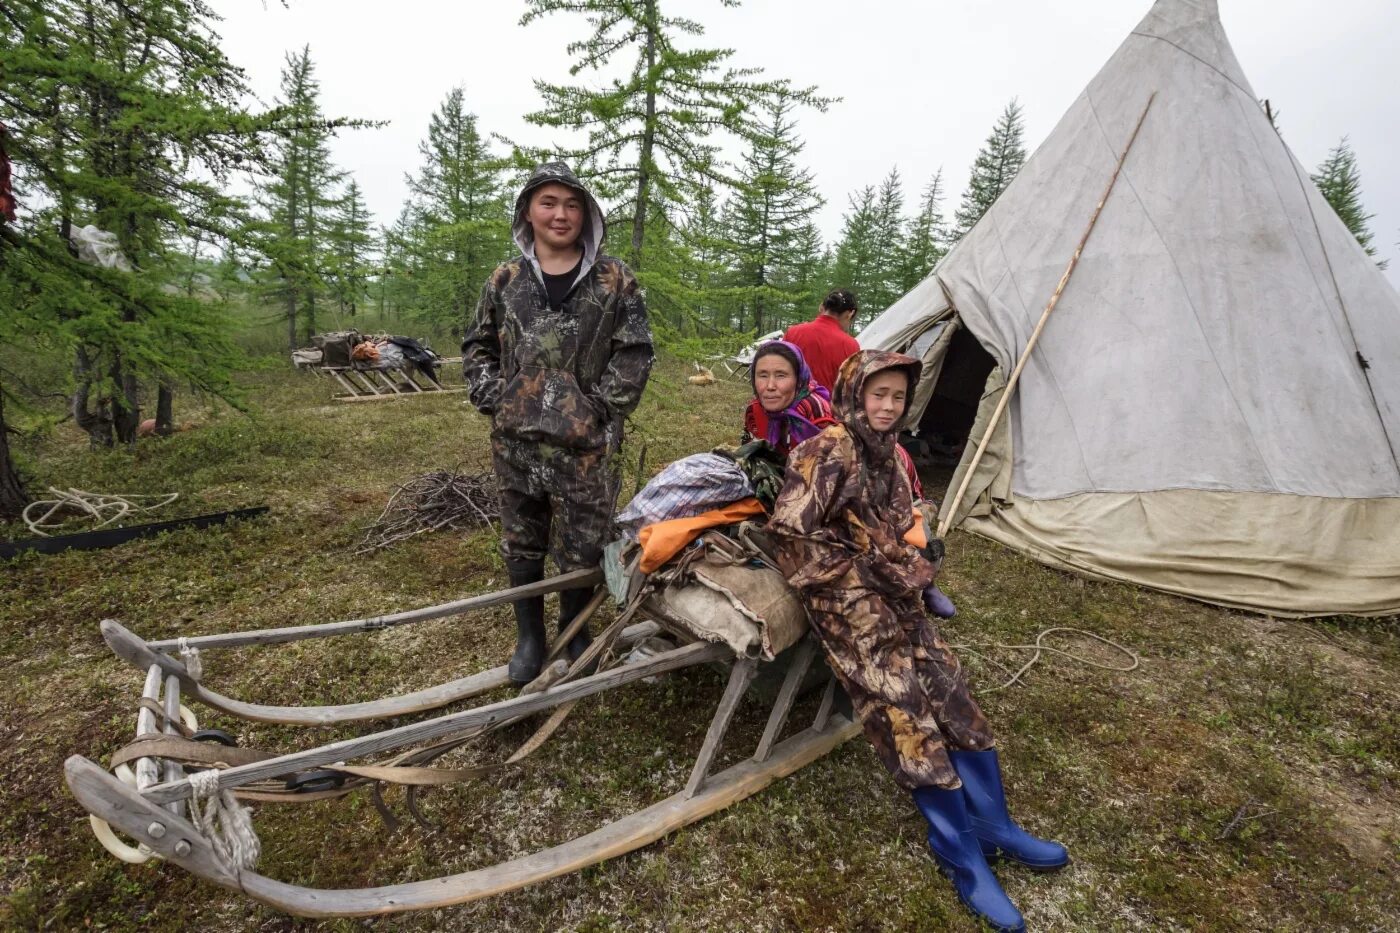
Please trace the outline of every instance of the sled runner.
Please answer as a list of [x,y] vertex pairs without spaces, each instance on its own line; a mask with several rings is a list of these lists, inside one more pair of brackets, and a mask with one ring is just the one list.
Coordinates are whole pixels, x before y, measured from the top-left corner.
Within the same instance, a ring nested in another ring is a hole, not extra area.
[[[307,916],[364,916],[440,907],[471,901],[553,878],[640,848],[752,794],[828,753],[860,730],[859,724],[836,709],[837,687],[829,677],[812,723],[787,731],[787,719],[819,652],[782,577],[749,546],[713,532],[681,559],[645,579],[634,571],[620,612],[572,667],[559,657],[565,644],[607,598],[603,570],[585,570],[454,602],[375,618],[149,642],[112,620],[102,622],[102,636],[118,656],[145,674],[134,742],[113,754],[110,771],[76,754],[65,765],[67,785],[87,811],[103,845],[124,862],[160,857],[208,880],[287,912]],[[685,785],[673,795],[570,841],[496,865],[429,880],[354,889],[317,889],[284,883],[254,872],[258,845],[247,811],[236,801],[293,802],[331,798],[368,789],[381,813],[392,822],[379,791],[385,784],[405,785],[408,808],[421,821],[415,795],[425,788],[467,781],[530,756],[555,732],[579,700],[700,664],[729,664],[729,676]],[[197,703],[244,720],[295,725],[316,725],[375,720],[431,711],[480,696],[509,683],[504,665],[413,693],[344,705],[299,707],[265,705],[220,694],[201,682],[201,652],[239,646],[270,645],[312,638],[345,637],[501,605],[516,599],[591,585],[597,588],[587,607],[554,642],[543,673],[516,696],[288,754],[240,748],[221,730],[201,729],[186,703]],[[782,676],[753,756],[716,773],[709,773],[737,709],[765,665]],[[537,713],[549,714],[529,739],[504,761],[467,768],[434,767],[433,762],[467,743]],[[680,643],[667,651],[630,651],[659,632]],[[113,829],[137,843],[120,841]]]

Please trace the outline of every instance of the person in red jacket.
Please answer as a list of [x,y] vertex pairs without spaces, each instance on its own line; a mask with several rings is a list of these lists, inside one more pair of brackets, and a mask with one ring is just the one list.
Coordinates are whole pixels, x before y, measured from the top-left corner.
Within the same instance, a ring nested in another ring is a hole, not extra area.
[[829,391],[833,389],[841,363],[861,348],[850,333],[857,311],[857,302],[853,293],[846,289],[835,289],[822,302],[820,312],[814,320],[788,327],[783,339],[797,346],[810,367],[814,381]]

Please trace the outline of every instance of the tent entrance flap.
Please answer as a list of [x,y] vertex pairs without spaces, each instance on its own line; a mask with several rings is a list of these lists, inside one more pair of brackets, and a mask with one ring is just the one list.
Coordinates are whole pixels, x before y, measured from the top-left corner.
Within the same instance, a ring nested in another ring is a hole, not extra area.
[[[989,375],[995,366],[994,359],[969,330],[955,319],[948,323],[954,329],[941,358],[935,361],[925,360],[925,368],[936,367],[936,374],[928,386],[920,389],[929,393],[912,439],[906,439],[906,446],[914,456],[929,495],[941,498],[967,446]],[[916,397],[912,402],[916,406],[922,401]],[[972,437],[974,445],[980,438]]]

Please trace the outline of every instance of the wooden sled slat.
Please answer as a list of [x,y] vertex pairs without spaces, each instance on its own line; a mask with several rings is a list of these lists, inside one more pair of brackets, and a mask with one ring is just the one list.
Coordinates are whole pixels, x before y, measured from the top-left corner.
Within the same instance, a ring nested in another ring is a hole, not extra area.
[[[774,746],[765,763],[749,759],[710,777],[693,797],[680,793],[563,844],[497,865],[431,880],[356,889],[316,889],[287,884],[250,871],[233,872],[219,862],[209,842],[184,819],[161,809],[82,756],[70,756],[64,767],[69,788],[86,809],[188,871],[231,890],[239,891],[280,910],[306,917],[371,916],[413,910],[438,908],[477,900],[564,875],[635,850],[745,798],[823,756],[860,731],[860,725],[835,714],[823,731],[808,729]],[[153,822],[162,823],[162,834],[156,839],[148,831]]]
[[[202,649],[279,643],[377,630],[416,622],[436,619],[513,602],[519,599],[558,592],[562,590],[596,585],[604,581],[603,571],[598,568],[585,568],[522,586],[509,588],[429,607],[362,619],[204,636],[188,637],[185,642],[188,646]],[[161,652],[179,647],[178,638],[147,642],[148,647]]]
[[[546,690],[376,733],[221,771],[219,775],[220,789],[229,789],[257,781],[355,758],[384,753],[408,746],[463,733],[474,728],[494,725],[504,720],[546,710],[647,677],[732,657],[732,653],[726,646],[703,643],[694,643],[638,662],[593,675]],[[145,792],[145,797],[159,804],[189,798],[191,790],[189,781],[156,785]]]
[[[406,694],[349,704],[314,706],[288,706],[257,704],[226,696],[192,680],[179,660],[151,649],[150,645],[113,620],[105,620],[102,627],[103,637],[116,655],[139,669],[157,666],[171,676],[179,678],[186,695],[220,711],[251,721],[292,725],[324,725],[387,718],[432,710],[495,690],[510,683],[506,665]],[[642,622],[624,629],[618,638],[625,644],[647,637],[659,628],[654,622]]]

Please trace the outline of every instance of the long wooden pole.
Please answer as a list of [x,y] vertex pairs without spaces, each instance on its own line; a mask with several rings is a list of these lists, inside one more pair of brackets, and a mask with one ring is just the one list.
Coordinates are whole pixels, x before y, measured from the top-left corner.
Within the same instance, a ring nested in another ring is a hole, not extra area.
[[1121,172],[1123,166],[1156,95],[1155,90],[1148,100],[1118,161],[1104,193],[1097,203],[1087,227],[1065,269],[1009,379],[992,417],[945,515],[938,526],[937,535],[944,538],[951,526],[958,507],[985,452],[1002,415],[1013,394],[1025,365],[1080,259],[1089,238]]

